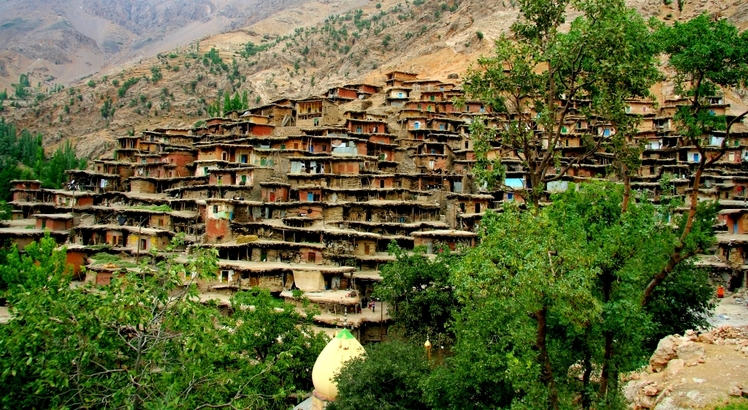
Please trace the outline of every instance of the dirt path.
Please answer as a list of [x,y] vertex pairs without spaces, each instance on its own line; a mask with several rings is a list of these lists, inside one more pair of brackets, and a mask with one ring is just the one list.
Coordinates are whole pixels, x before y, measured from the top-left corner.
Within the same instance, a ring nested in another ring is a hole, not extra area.
[[739,294],[732,294],[720,300],[713,316],[709,319],[709,323],[716,328],[724,325],[737,326],[748,326],[748,306],[746,305],[747,299]]

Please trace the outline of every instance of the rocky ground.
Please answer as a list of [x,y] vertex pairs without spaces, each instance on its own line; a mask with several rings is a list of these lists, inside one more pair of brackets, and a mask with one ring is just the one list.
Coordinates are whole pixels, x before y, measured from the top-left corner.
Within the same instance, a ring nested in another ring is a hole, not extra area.
[[661,340],[646,369],[629,375],[630,380],[624,388],[624,394],[633,409],[675,410],[680,409],[709,409],[735,401],[744,401],[748,404],[748,308],[746,304],[746,293],[729,295],[721,300],[710,322],[714,327],[710,330],[699,333],[688,330],[685,335],[671,335]]

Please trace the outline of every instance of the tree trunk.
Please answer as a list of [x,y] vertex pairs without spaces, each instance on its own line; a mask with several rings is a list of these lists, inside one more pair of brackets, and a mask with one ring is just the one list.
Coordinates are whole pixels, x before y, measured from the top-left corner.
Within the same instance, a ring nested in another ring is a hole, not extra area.
[[547,334],[547,309],[545,306],[535,314],[537,321],[536,344],[538,351],[538,361],[541,367],[541,381],[545,384],[548,389],[548,408],[554,410],[558,410],[558,394],[556,390],[554,377],[547,348],[546,338]]
[[585,355],[583,362],[584,367],[582,393],[582,407],[584,410],[588,410],[591,408],[592,400],[589,390],[591,376],[593,369],[591,361],[591,356],[589,350]]
[[622,164],[622,172],[624,188],[622,208],[622,213],[625,213],[627,210],[630,202],[631,188],[630,178],[628,174],[628,167],[624,164]]
[[695,217],[698,204],[698,192],[701,177],[705,164],[706,160],[703,156],[696,171],[691,194],[691,202],[685,228],[680,238],[667,263],[659,273],[653,277],[645,289],[641,301],[641,306],[646,306],[655,288],[662,283],[677,265],[689,255],[685,256],[681,254],[685,246],[685,240],[690,233],[693,226],[693,221]]
[[[614,335],[612,331],[605,331],[604,334],[605,341],[603,365],[600,378],[599,397],[604,398],[607,396],[610,383],[610,378],[613,371],[611,371],[612,365],[612,360],[614,353],[613,345],[614,339]],[[603,299],[603,303],[608,303],[611,299],[612,293],[612,289],[615,278],[610,272],[604,271],[601,276],[600,279],[602,283]]]

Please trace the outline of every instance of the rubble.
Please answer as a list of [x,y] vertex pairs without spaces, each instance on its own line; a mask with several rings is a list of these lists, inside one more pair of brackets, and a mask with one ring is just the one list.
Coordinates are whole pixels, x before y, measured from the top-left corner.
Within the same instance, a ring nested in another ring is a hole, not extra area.
[[670,335],[661,339],[649,362],[649,366],[642,371],[627,375],[628,383],[624,384],[623,394],[632,410],[653,409],[663,410],[689,408],[702,408],[724,403],[727,397],[748,397],[748,390],[743,386],[748,386],[748,327],[723,326],[699,332],[689,330],[683,335]]

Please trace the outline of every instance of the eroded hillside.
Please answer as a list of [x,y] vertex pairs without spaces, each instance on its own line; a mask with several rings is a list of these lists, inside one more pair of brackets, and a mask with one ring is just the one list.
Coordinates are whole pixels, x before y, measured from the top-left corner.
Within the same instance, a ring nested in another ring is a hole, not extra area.
[[[50,96],[18,103],[22,108],[5,107],[4,115],[20,125],[44,133],[49,148],[64,140],[71,139],[82,156],[98,155],[111,149],[113,139],[123,134],[161,126],[188,127],[208,115],[209,106],[215,103],[221,92],[236,95],[246,94],[250,107],[281,98],[295,98],[322,93],[332,86],[358,82],[382,82],[382,72],[397,69],[427,74],[429,78],[446,79],[451,74],[459,75],[482,54],[490,53],[494,39],[507,31],[519,12],[510,2],[482,2],[475,0],[447,2],[433,0],[406,2],[388,0],[381,2],[346,2],[351,9],[347,11],[334,1],[313,2],[275,14],[247,27],[203,39],[127,66],[97,74]],[[703,1],[693,5],[688,1],[680,12],[676,1],[667,6],[661,0],[635,0],[628,3],[647,17],[656,17],[663,20],[688,19],[703,12],[711,12],[730,19],[743,29],[748,21],[748,2]],[[105,16],[114,20],[124,12],[113,7]],[[156,11],[140,10],[145,16]]]

